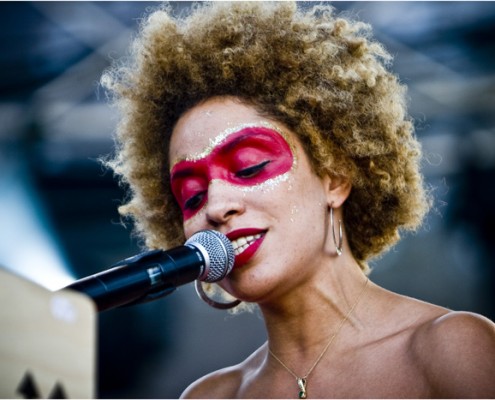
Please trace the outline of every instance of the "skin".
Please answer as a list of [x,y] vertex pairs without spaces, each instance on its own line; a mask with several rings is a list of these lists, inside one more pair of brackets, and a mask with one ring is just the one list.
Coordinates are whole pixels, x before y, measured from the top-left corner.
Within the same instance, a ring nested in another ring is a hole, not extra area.
[[286,177],[288,171],[295,166],[296,162],[293,153],[282,132],[277,127],[270,125],[259,126],[259,123],[246,125],[234,126],[216,137],[212,143],[218,143],[212,148],[208,148],[196,157],[189,156],[185,159],[175,163],[171,173],[171,180],[172,190],[182,210],[184,220],[191,218],[203,208],[208,199],[208,187],[212,180],[219,180],[246,190],[262,190],[274,185],[274,180],[282,176]]
[[[191,384],[183,394],[183,398],[297,398],[298,390],[294,377],[268,353],[268,347],[299,376],[306,374],[363,290],[366,278],[353,257],[344,236],[343,255],[337,256],[330,227],[329,210],[333,206],[335,221],[342,219],[342,209],[351,190],[350,182],[326,176],[318,178],[295,134],[281,123],[258,114],[254,108],[230,97],[221,97],[208,100],[184,113],[174,128],[170,146],[171,171],[183,158],[193,158],[202,154],[220,133],[246,123],[268,122],[287,133],[297,162],[286,180],[265,188],[242,190],[243,186],[219,179],[212,179],[207,186],[207,200],[198,212],[184,219],[184,230],[187,238],[200,229],[214,229],[226,234],[242,228],[257,228],[266,231],[262,244],[248,262],[235,270],[219,284],[231,294],[241,300],[258,303],[264,318],[269,340],[242,363],[212,373]],[[434,398],[491,398],[495,397],[495,325],[485,318],[472,313],[452,312],[443,308],[393,293],[370,282],[361,300],[345,323],[332,344],[308,378],[308,398]]]

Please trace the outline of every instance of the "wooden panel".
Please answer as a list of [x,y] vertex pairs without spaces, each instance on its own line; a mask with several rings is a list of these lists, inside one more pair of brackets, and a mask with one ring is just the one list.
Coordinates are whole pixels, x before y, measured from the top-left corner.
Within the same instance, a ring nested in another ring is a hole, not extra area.
[[78,293],[69,291],[51,292],[33,283],[0,268],[0,398],[94,398],[95,392],[96,311],[90,299]]

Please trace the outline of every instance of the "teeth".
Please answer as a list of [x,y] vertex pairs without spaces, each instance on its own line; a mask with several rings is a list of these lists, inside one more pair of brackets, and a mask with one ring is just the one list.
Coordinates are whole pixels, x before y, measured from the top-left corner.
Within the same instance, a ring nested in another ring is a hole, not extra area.
[[257,235],[252,235],[244,237],[241,237],[231,242],[236,256],[240,254],[248,248],[251,244],[262,236],[261,234],[255,234]]

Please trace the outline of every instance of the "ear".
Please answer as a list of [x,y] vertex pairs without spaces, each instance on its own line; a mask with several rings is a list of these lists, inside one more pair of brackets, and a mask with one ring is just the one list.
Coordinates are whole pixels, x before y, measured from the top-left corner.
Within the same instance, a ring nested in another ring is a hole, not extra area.
[[352,187],[350,180],[344,177],[330,177],[329,175],[325,175],[322,180],[324,187],[326,195],[328,205],[334,208],[339,208],[345,201],[348,197],[351,191]]

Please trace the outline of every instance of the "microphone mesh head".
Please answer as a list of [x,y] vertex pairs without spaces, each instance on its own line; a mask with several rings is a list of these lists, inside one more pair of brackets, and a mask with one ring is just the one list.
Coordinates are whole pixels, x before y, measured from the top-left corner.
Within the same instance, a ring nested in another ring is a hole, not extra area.
[[218,231],[210,230],[204,230],[194,233],[184,244],[193,246],[199,250],[202,253],[205,260],[205,270],[203,273],[198,279],[206,282],[215,282],[224,278],[233,268],[235,257],[234,250],[230,241],[227,237]]

